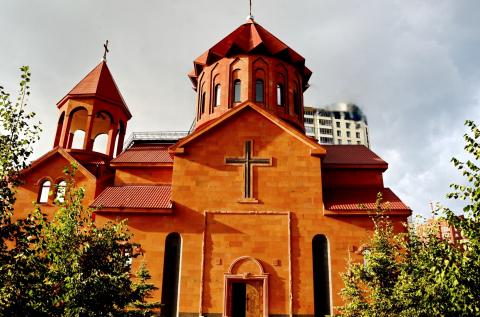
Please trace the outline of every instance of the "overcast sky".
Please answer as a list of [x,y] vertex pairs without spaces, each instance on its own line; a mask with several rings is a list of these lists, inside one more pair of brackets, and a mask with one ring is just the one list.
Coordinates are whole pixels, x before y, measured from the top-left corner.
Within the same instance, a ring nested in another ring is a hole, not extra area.
[[[462,180],[449,162],[452,156],[463,156],[464,119],[480,120],[480,1],[474,0],[396,0],[301,0],[252,0],[255,20],[306,58],[306,64],[314,72],[304,99],[307,105],[319,106],[340,101],[348,101],[358,104],[368,116],[372,150],[388,162],[390,167],[384,175],[385,185],[392,188],[417,214],[428,215],[430,200],[459,207],[444,199],[449,183]],[[98,63],[103,53],[102,45],[107,38],[110,42],[109,67],[133,115],[128,125],[128,134],[135,131],[188,130],[193,118],[195,96],[186,74],[191,70],[193,60],[244,22],[248,12],[248,0],[112,0],[52,1],[1,0],[0,19],[0,84],[12,92],[16,92],[20,65],[30,65],[32,72],[32,94],[29,104],[43,123],[42,139],[36,146],[36,156],[43,154],[52,147],[58,113],[55,104]]]

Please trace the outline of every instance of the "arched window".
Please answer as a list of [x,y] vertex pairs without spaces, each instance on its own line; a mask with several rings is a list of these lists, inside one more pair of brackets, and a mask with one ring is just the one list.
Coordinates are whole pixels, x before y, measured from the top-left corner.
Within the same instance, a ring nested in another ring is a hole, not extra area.
[[214,107],[219,106],[220,106],[221,102],[221,86],[222,85],[218,84],[215,86],[214,103]]
[[238,79],[237,78],[234,82],[234,87],[233,102],[241,102],[241,81]]
[[202,115],[205,111],[205,101],[206,93],[204,92],[202,93],[201,106],[201,113]]
[[329,261],[328,242],[325,235],[319,234],[313,238],[312,243],[313,274],[314,290],[314,309],[315,313],[314,316],[323,316],[331,314],[330,301],[330,284]]
[[46,180],[41,183],[41,184],[37,201],[40,203],[47,203],[48,201],[51,184],[52,183],[48,180]]
[[59,182],[56,187],[56,200],[60,202],[64,202],[66,190],[67,185],[66,181],[63,180]]
[[282,84],[277,84],[277,90],[276,88],[277,94],[277,105],[280,106],[284,106],[285,104],[284,99],[284,89]]
[[255,93],[255,101],[258,102],[263,103],[264,101],[264,83],[262,79],[257,79],[255,85],[256,86]]
[[178,297],[180,273],[181,245],[181,236],[177,233],[171,233],[166,237],[165,246],[163,274],[162,290],[161,303],[164,305],[161,310],[161,317],[172,317],[177,316]]

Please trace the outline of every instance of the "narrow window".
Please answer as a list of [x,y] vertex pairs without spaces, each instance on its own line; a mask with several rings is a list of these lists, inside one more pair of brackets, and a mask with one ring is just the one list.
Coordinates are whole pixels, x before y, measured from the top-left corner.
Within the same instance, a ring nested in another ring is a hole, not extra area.
[[164,263],[163,274],[162,291],[161,302],[164,306],[162,307],[161,314],[162,317],[170,317],[177,316],[177,310],[179,283],[181,248],[181,236],[177,233],[170,233],[166,238],[165,244]]
[[238,79],[237,78],[234,82],[234,102],[241,102],[241,81]]
[[280,84],[278,84],[277,87],[277,105],[282,106],[284,106],[284,90],[282,85]]
[[206,93],[204,92],[202,93],[201,108],[201,113],[202,115],[205,111],[205,101]]
[[257,102],[263,103],[264,101],[264,83],[262,79],[257,79],[256,81],[255,100]]
[[56,197],[57,201],[62,202],[64,202],[66,190],[67,182],[63,180],[57,184],[56,193]]
[[313,274],[314,290],[314,306],[315,316],[323,316],[331,314],[330,305],[330,286],[329,269],[328,246],[327,238],[323,235],[319,234],[314,237],[312,241]]
[[215,87],[214,103],[214,107],[219,106],[220,106],[221,100],[221,85],[219,84],[218,83]]
[[51,185],[51,182],[47,180],[45,181],[43,181],[40,187],[39,195],[38,198],[38,202],[41,203],[47,203],[48,201],[49,194]]
[[297,91],[298,90],[294,90],[293,95],[294,109],[294,113],[297,115],[301,114],[300,113],[300,102],[299,95]]

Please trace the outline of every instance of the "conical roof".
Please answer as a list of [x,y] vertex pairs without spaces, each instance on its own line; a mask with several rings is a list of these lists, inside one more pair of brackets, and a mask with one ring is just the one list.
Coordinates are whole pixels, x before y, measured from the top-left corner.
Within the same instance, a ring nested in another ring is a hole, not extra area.
[[73,98],[79,98],[94,97],[119,106],[123,108],[127,114],[129,119],[131,118],[131,114],[119,90],[107,65],[106,61],[102,60],[99,64],[82,79],[70,92],[57,103],[58,108],[67,100]]
[[305,59],[300,55],[264,28],[257,23],[250,19],[247,23],[243,24],[211,48],[194,60],[194,69],[188,75],[196,88],[197,79],[204,67],[212,64],[222,58],[232,56],[238,54],[257,54],[271,56],[278,58],[295,66],[303,77],[303,81],[306,86],[312,73],[305,65]]

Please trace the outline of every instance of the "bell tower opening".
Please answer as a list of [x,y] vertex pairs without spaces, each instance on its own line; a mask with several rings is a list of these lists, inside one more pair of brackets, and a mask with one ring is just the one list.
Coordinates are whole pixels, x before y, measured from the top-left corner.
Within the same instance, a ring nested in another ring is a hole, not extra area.
[[116,85],[104,58],[100,63],[65,96],[57,105],[60,112],[54,144],[54,147],[60,147],[69,152],[81,161],[94,161],[94,157],[102,159],[112,158],[123,150],[123,146],[126,130],[126,123],[132,117]]

